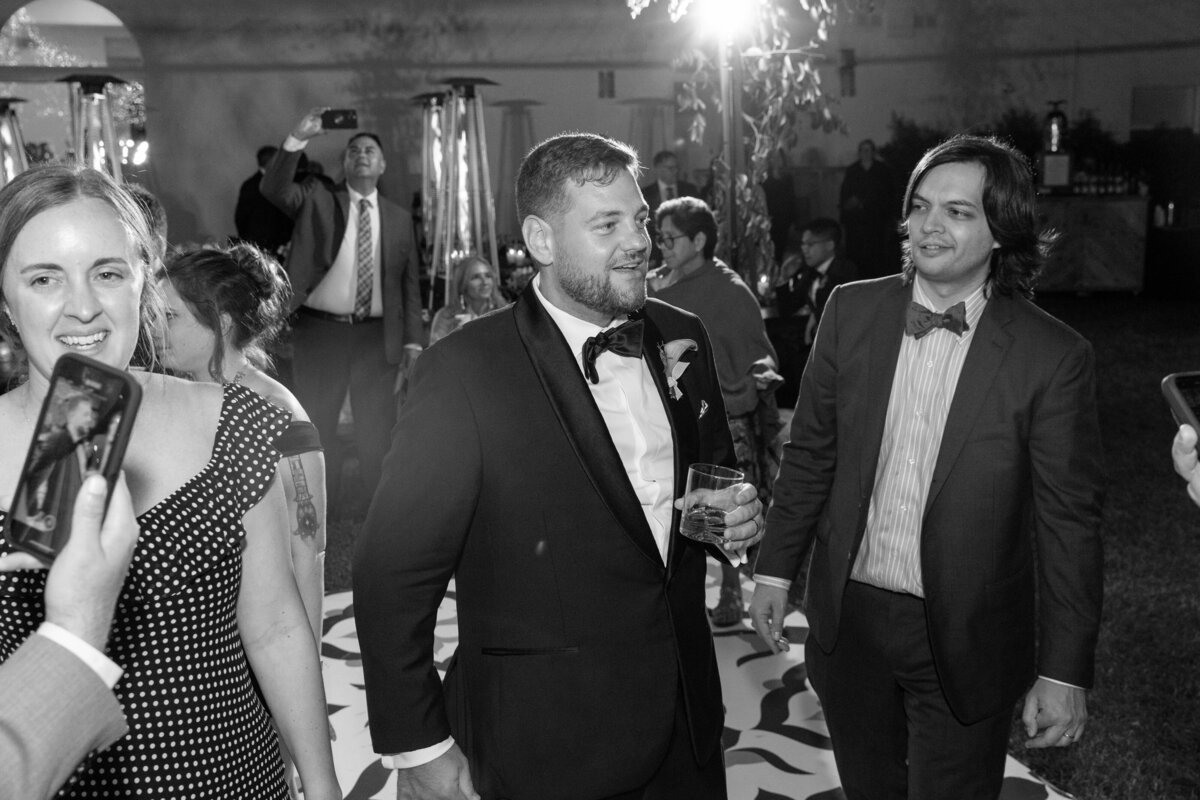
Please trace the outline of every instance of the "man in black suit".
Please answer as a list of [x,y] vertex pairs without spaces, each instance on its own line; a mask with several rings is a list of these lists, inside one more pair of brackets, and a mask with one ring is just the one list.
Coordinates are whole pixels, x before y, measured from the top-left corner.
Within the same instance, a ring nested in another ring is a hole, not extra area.
[[806,663],[824,712],[848,800],[868,798],[996,799],[1001,789],[1013,705],[1024,693],[1023,716],[1029,747],[1068,746],[1083,736],[1087,718],[1085,689],[1092,683],[1102,595],[1101,501],[1102,475],[1093,355],[1087,340],[1028,301],[1048,243],[1037,231],[1032,177],[1023,156],[993,139],[960,135],[926,152],[909,180],[905,198],[907,237],[904,274],[842,285],[829,297],[804,377],[756,569],[751,619],[773,651],[787,646],[781,627],[789,583],[810,547],[813,553],[806,588]]
[[341,450],[337,436],[338,414],[349,390],[362,489],[366,498],[373,494],[395,417],[398,365],[407,371],[420,353],[423,333],[417,259],[408,212],[379,193],[378,182],[387,167],[379,137],[372,133],[358,131],[349,138],[344,154],[344,182],[335,185],[313,180],[299,185],[293,179],[307,141],[323,133],[320,107],[303,116],[267,168],[260,183],[263,194],[295,220],[286,268],[293,286],[293,373],[295,394],[319,431],[326,454],[328,495],[334,501],[341,471]]
[[268,145],[259,148],[256,155],[258,170],[241,184],[235,209],[235,228],[240,239],[253,244],[278,257],[291,237],[293,223],[291,218],[263,195],[260,189],[260,183],[266,168],[278,150],[275,146]]
[[[517,180],[518,211],[527,248],[541,270],[514,304],[475,321],[428,349],[418,362],[354,561],[354,593],[373,744],[399,773],[400,798],[488,798],[725,798],[721,690],[705,605],[705,556],[741,552],[757,540],[761,505],[749,483],[736,487],[722,550],[676,534],[689,463],[733,464],[734,454],[709,340],[697,317],[645,296],[648,210],[636,183],[637,156],[628,146],[593,134],[564,134],[541,143],[526,157]],[[459,643],[443,684],[439,682],[433,652],[437,608],[452,576],[457,590]]]
[[664,150],[654,154],[653,163],[654,181],[640,188],[649,208],[648,229],[652,237],[649,263],[653,269],[662,263],[662,253],[658,246],[654,220],[658,207],[665,201],[683,197],[702,198],[698,189],[694,184],[679,178],[680,170],[677,156],[672,151]]
[[842,237],[841,227],[835,220],[825,217],[813,219],[801,229],[799,244],[800,252],[784,259],[783,270],[784,278],[774,287],[779,315],[772,327],[782,375],[785,381],[776,394],[776,401],[783,407],[794,407],[798,391],[800,378],[824,308],[829,296],[837,285],[857,279],[856,265],[840,253]]

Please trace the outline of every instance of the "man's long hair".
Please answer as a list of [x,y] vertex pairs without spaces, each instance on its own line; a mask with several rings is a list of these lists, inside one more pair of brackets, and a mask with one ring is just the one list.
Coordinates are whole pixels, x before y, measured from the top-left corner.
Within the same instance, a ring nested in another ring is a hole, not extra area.
[[1039,232],[1035,212],[1035,195],[1030,168],[1024,156],[1009,145],[995,138],[959,134],[927,151],[910,175],[902,204],[903,270],[906,283],[912,282],[915,273],[911,240],[907,227],[914,192],[928,172],[939,165],[954,163],[978,163],[984,168],[983,209],[992,235],[999,246],[991,255],[990,280],[992,288],[1008,296],[1015,291],[1032,298],[1035,283],[1057,234],[1049,230]]

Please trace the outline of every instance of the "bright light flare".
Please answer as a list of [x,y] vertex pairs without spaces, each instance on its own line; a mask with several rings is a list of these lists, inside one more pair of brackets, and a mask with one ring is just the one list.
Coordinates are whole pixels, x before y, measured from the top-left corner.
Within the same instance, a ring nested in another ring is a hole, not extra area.
[[758,11],[761,0],[695,0],[691,8],[691,12],[698,15],[702,29],[706,35],[716,37],[725,42],[730,42],[748,30]]

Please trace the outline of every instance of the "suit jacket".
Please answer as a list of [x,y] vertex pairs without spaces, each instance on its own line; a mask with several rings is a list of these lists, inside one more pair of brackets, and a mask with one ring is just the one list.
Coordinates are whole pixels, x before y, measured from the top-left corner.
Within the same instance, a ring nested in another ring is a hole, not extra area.
[[[1085,688],[1091,686],[1102,596],[1102,555],[1099,535],[1102,475],[1092,350],[1086,340],[1024,299],[992,294],[974,334],[949,411],[923,516],[920,555],[932,651],[946,698],[959,720],[967,724],[1008,709],[1035,677],[1035,631],[1037,627],[1036,674]],[[874,485],[887,408],[911,292],[898,276],[840,286],[829,299],[805,374],[756,569],[756,573],[791,579],[810,545],[813,549],[806,598],[811,634],[826,653],[836,645],[844,590],[861,543]]]
[[810,295],[811,285],[818,275],[815,269],[802,266],[799,272],[788,281],[776,287],[776,296],[780,316],[786,318],[792,316],[803,307],[808,307],[811,313],[818,321],[834,288],[844,283],[854,280],[858,277],[857,269],[853,262],[841,255],[835,255],[825,275],[825,280],[817,290],[814,303]]
[[[590,799],[627,791],[648,780],[667,752],[678,703],[684,703],[695,754],[702,763],[717,752],[724,720],[719,680],[704,601],[705,547],[672,533],[665,565],[609,432],[566,341],[533,292],[528,288],[515,304],[473,321],[424,352],[415,370],[379,487],[358,543],[354,567],[354,592],[373,744],[379,753],[405,752],[433,745],[452,733],[470,759],[476,788],[488,796]],[[675,494],[681,495],[690,462],[733,464],[733,448],[708,339],[697,317],[654,300],[647,301],[644,353],[668,413],[675,444]],[[436,608],[454,575],[460,641],[442,687],[434,665]],[[681,338],[697,341],[700,352],[680,378],[681,400],[669,399],[659,343]]]
[[262,174],[257,171],[241,184],[235,209],[235,227],[239,238],[254,244],[271,253],[275,253],[290,240],[293,226],[291,218],[263,195],[260,189]]
[[[652,216],[663,200],[657,179],[640,188]],[[677,197],[689,197],[700,198],[699,189],[693,184],[683,179],[676,182]]]
[[[319,181],[296,184],[293,180],[301,151],[289,152],[281,148],[267,167],[260,185],[261,192],[295,221],[286,267],[294,292],[292,311],[298,309],[332,266],[344,238],[349,210],[349,194],[345,183],[329,186]],[[398,364],[402,360],[404,344],[421,344],[422,327],[417,256],[408,215],[401,207],[379,194],[381,284],[383,300],[385,348],[389,363]]]
[[90,668],[72,653],[46,637],[33,635],[0,667],[0,777],[0,800],[35,800],[53,795],[90,751],[105,749],[128,731],[122,710],[111,691]]

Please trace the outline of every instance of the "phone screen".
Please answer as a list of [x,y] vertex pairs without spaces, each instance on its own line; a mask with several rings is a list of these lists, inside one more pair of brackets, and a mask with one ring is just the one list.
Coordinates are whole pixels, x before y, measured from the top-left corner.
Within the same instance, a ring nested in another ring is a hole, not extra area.
[[140,397],[140,388],[129,374],[77,356],[65,355],[57,362],[6,522],[7,535],[14,545],[45,560],[53,559],[69,539],[74,501],[85,476],[93,471],[104,475],[111,486],[119,470]]
[[355,109],[328,109],[321,114],[321,120],[322,128],[326,130],[341,129],[354,129],[358,127],[357,117],[357,113]]

